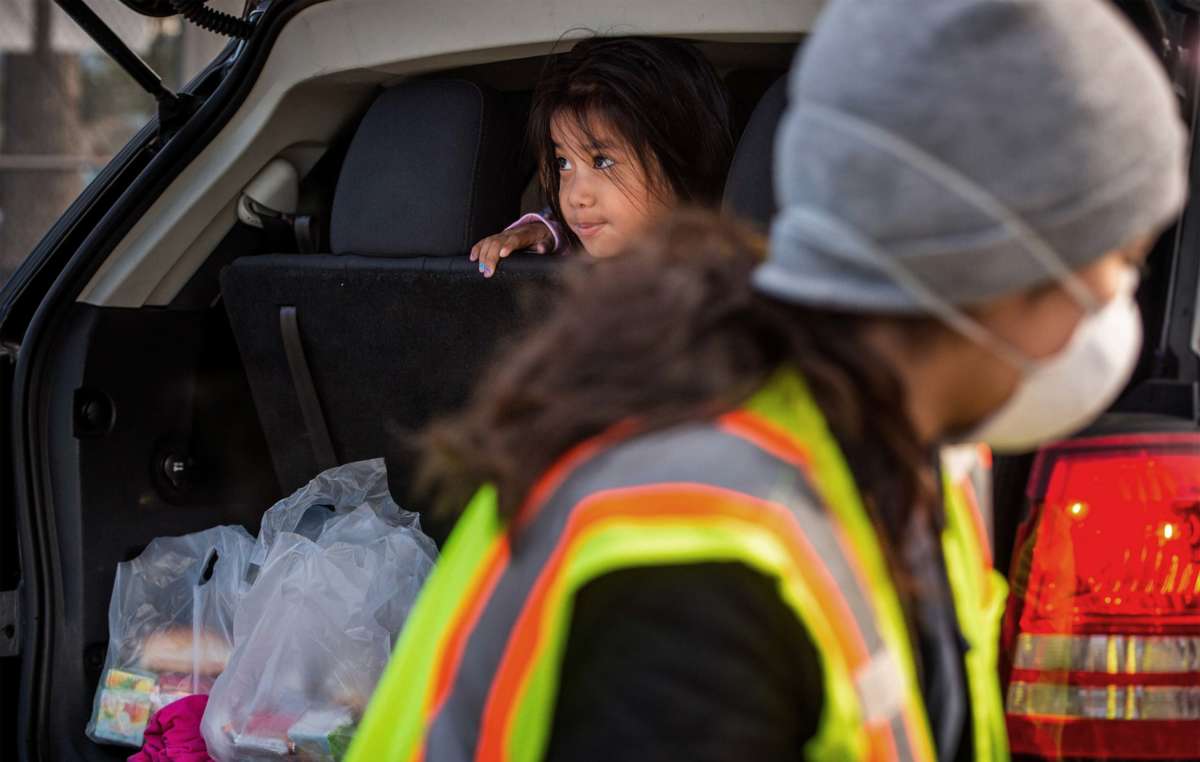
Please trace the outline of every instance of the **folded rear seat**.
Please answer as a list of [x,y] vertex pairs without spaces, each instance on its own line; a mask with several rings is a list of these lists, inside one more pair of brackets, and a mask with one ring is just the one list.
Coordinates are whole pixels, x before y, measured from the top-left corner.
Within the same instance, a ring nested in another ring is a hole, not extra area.
[[332,254],[256,255],[235,260],[221,275],[222,292],[283,494],[294,490],[330,464],[387,455],[390,486],[400,505],[418,510],[411,497],[413,458],[402,440],[437,416],[463,404],[480,370],[497,348],[549,299],[557,257],[511,257],[492,280],[481,277],[466,255],[477,240],[499,230],[518,215],[518,200],[532,168],[520,166],[525,114],[504,97],[465,80],[407,82],[382,92],[366,114],[350,144],[335,191],[330,228]]
[[[294,491],[327,464],[385,455],[392,492],[401,505],[419,511],[412,492],[414,456],[403,440],[438,415],[461,407],[483,366],[503,343],[547,308],[559,258],[516,255],[506,261],[493,279],[483,279],[466,256],[472,244],[516,218],[518,197],[530,173],[518,160],[525,115],[496,94],[464,81],[428,81],[405,84],[382,93],[364,118],[350,146],[336,189],[331,225],[332,255],[260,255],[238,259],[222,273],[222,290],[282,491]],[[782,78],[764,94],[739,142],[725,193],[725,209],[765,229],[776,205],[770,186],[773,136],[786,99]],[[447,527],[426,518],[426,527],[439,541]]]

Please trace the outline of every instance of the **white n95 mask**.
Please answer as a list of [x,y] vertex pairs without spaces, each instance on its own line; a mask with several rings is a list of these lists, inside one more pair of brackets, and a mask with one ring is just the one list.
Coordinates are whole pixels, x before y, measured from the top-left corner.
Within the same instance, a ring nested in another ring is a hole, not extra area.
[[1005,404],[961,440],[985,442],[998,452],[1018,452],[1033,449],[1042,444],[1074,433],[1091,422],[1111,405],[1129,380],[1138,357],[1142,339],[1142,322],[1134,297],[1138,277],[1129,269],[1126,281],[1113,299],[1081,320],[1067,345],[1058,354],[1043,360],[1026,362],[1018,387]]

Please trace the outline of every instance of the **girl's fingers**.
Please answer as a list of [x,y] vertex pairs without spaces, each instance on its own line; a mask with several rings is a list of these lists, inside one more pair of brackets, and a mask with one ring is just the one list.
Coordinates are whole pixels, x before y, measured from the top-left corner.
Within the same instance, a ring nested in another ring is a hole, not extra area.
[[540,242],[541,237],[531,230],[522,231],[496,235],[484,239],[472,247],[469,257],[470,261],[479,263],[479,271],[486,277],[490,277],[494,274],[500,259],[506,258],[515,252]]
[[496,243],[492,242],[480,253],[480,270],[484,277],[490,278],[494,273],[499,259],[497,247]]

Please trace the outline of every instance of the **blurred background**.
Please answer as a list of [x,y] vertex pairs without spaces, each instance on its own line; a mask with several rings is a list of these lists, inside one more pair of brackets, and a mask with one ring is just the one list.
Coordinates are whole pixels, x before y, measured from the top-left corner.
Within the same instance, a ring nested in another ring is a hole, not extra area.
[[[139,88],[52,0],[0,0],[0,288],[81,190],[154,113],[154,99]],[[177,90],[203,69],[226,45],[229,40],[198,28],[178,18],[152,19],[137,15],[118,0],[84,0],[103,20],[160,75],[169,89]],[[241,15],[244,0],[209,0],[209,7]]]

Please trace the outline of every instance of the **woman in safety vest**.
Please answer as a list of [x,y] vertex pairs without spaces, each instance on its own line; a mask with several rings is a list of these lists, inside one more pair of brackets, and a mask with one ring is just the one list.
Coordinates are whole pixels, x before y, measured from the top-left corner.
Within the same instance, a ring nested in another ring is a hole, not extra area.
[[1006,596],[969,503],[935,461],[940,445],[977,441],[1016,451],[1071,433],[1104,410],[1124,386],[1138,355],[1137,271],[1154,237],[1178,211],[1185,193],[1185,140],[1171,90],[1153,57],[1121,18],[1099,0],[831,0],[789,81],[790,101],[776,140],[777,213],[763,261],[752,236],[698,214],[679,216],[618,257],[573,274],[560,307],[485,379],[471,407],[433,431],[429,472],[452,503],[474,492],[408,623],[349,753],[350,760],[704,759],[997,760],[1008,757],[996,669],[997,621]]

